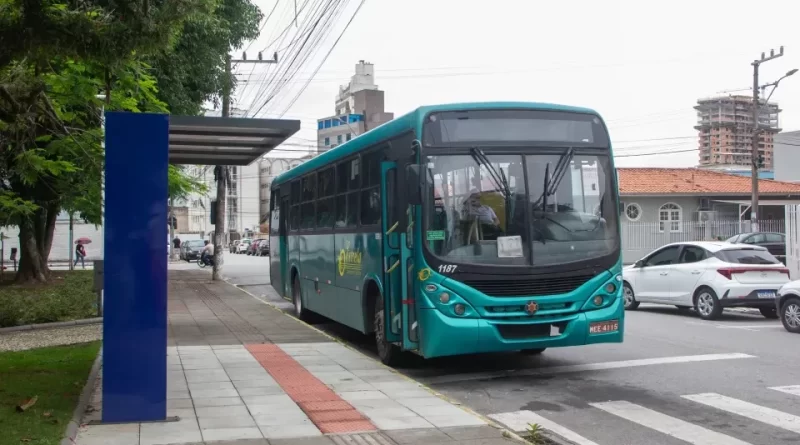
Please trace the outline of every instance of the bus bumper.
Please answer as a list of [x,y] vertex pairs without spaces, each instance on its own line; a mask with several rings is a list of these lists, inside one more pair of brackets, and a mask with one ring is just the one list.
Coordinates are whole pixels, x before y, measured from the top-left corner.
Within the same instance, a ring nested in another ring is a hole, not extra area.
[[[467,354],[502,352],[531,349],[573,346],[601,343],[619,343],[623,342],[624,322],[624,311],[622,299],[618,297],[613,304],[603,309],[576,313],[563,317],[552,317],[524,323],[513,323],[483,318],[472,319],[449,317],[435,308],[419,310],[420,326],[423,332],[420,352],[426,358]],[[618,329],[610,332],[590,332],[590,327],[596,322],[618,321]],[[542,334],[544,330],[551,330],[550,335]],[[525,331],[531,331],[532,335],[526,335]]]

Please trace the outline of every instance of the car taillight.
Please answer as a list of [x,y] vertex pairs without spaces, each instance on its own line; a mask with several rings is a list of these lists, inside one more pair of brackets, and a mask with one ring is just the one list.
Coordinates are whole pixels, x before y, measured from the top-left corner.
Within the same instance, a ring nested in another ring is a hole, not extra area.
[[788,278],[790,274],[788,268],[723,268],[716,271],[722,275],[729,280],[732,279],[732,275],[737,273],[754,272],[777,272],[786,274]]

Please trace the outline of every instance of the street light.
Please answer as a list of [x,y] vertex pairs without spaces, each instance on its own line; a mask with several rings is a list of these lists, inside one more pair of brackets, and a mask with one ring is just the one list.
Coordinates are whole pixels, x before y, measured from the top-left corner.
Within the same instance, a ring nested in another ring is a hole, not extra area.
[[783,76],[776,81],[772,83],[765,85],[766,86],[772,86],[773,88],[764,103],[768,103],[772,95],[780,82],[784,79],[793,75],[798,72],[798,69],[793,69],[789,71]]

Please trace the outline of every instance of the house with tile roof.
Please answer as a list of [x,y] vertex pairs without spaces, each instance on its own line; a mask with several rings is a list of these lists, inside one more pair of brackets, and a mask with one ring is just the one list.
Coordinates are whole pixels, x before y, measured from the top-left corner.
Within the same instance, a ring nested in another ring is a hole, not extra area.
[[[670,242],[708,240],[720,237],[727,238],[738,233],[749,231],[751,188],[751,178],[713,170],[690,168],[618,168],[618,174],[621,208],[623,259],[626,263],[635,261],[655,249]],[[784,232],[785,205],[800,204],[800,183],[795,183],[761,179],[759,183],[761,231]]]

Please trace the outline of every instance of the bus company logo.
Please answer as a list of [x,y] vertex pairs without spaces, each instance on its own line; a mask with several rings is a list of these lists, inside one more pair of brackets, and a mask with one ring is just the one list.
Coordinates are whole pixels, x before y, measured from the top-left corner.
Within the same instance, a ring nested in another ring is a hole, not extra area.
[[539,309],[538,305],[535,301],[531,301],[526,304],[525,309],[527,313],[531,315],[535,314],[538,310]]
[[361,271],[362,257],[362,252],[350,249],[350,243],[347,242],[344,249],[340,250],[338,258],[338,271],[340,276],[344,276],[345,274],[360,275]]

